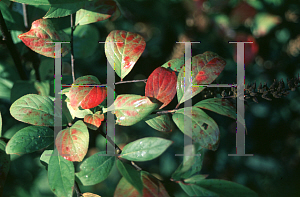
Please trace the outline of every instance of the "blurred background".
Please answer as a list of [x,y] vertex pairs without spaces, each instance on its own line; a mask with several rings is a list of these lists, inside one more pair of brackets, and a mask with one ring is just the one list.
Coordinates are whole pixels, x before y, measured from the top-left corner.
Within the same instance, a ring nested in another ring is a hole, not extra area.
[[[106,59],[104,51],[104,44],[99,44],[98,41],[105,41],[107,35],[113,30],[124,30],[139,33],[146,39],[146,49],[130,73],[123,80],[146,79],[154,69],[162,65],[169,60],[184,56],[184,45],[175,43],[181,41],[201,41],[201,44],[192,44],[192,56],[208,51],[215,52],[226,60],[227,64],[224,70],[214,83],[236,83],[236,45],[227,41],[253,41],[253,44],[245,44],[245,83],[266,83],[270,86],[274,79],[284,80],[296,77],[300,71],[300,5],[298,0],[161,0],[155,1],[149,0],[117,0],[122,16],[113,20],[107,20],[77,27],[74,33],[75,63],[75,76],[92,75],[97,77],[102,84],[106,83]],[[214,178],[232,181],[242,184],[254,190],[261,196],[300,196],[300,93],[299,89],[282,98],[274,98],[270,101],[260,98],[257,103],[250,100],[245,107],[245,117],[248,134],[246,136],[246,154],[255,154],[251,157],[229,157],[228,154],[234,154],[236,143],[236,124],[234,120],[208,112],[212,116],[219,126],[221,134],[220,144],[217,151],[206,151],[201,174],[209,174],[208,178]],[[172,173],[176,170],[182,159],[173,155],[182,153],[183,147],[183,135],[175,125],[171,133],[162,133],[153,129],[144,122],[128,127],[116,126],[116,143],[121,147],[132,141],[143,137],[156,136],[174,140],[173,144],[160,158],[147,162],[136,162],[143,169],[154,174],[163,181],[170,196],[181,197],[187,196],[181,189],[169,180]],[[32,154],[20,156],[12,155],[12,162],[4,190],[3,196],[17,197],[54,196],[49,188],[45,167],[40,163],[39,158],[42,152],[37,152]],[[16,132],[27,125],[14,120],[9,113],[10,101],[10,91],[14,82],[19,79],[7,52],[0,44],[0,108],[3,119],[3,129],[4,137],[9,138]],[[93,192],[105,197],[113,196],[114,190],[121,176],[115,166],[108,179],[94,186],[85,187],[80,185],[82,192]],[[134,83],[116,85],[116,94],[137,94],[144,95],[145,83]],[[43,80],[53,80],[54,60],[50,58],[42,57],[40,71]],[[105,149],[105,139],[96,133],[91,133],[88,156]],[[43,17],[50,7],[44,6],[28,6],[29,25],[35,20]],[[70,55],[63,58],[63,83],[71,85],[70,64]],[[52,19],[60,28],[70,34],[70,17],[64,17],[59,19]],[[24,54],[28,49],[16,38],[21,32],[15,28],[11,32],[20,52]],[[20,8],[17,3],[11,3],[10,7],[19,15]],[[177,103],[176,97],[165,109],[174,109]],[[202,96],[197,96],[192,99],[194,104],[201,100]],[[105,124],[101,124],[102,130],[106,130]],[[33,66],[27,64],[28,71]],[[34,70],[30,74],[34,79]],[[116,76],[116,81],[120,81],[120,77]],[[76,162],[77,172],[79,166]]]

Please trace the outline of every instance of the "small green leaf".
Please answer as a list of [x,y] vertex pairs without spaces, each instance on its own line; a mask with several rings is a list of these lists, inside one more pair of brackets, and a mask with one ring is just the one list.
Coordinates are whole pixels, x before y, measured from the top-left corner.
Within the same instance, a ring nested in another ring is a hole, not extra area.
[[[178,75],[177,82],[177,95],[179,104],[184,102],[189,99],[201,92],[205,87],[198,87],[196,86],[192,87],[193,85],[210,84],[217,78],[224,68],[226,64],[226,61],[215,53],[207,51],[207,52],[192,57],[191,68],[192,73],[191,78],[192,76],[192,81],[189,87],[185,86],[185,66],[184,68],[183,66]],[[191,93],[192,90],[192,95]]]
[[[258,195],[252,190],[240,184],[238,184],[234,182],[224,180],[216,179],[203,179],[197,181],[197,184],[184,185],[183,183],[180,183],[180,186],[184,186],[182,188],[192,189],[194,190],[207,191],[212,192],[216,194],[215,196],[230,197],[241,197],[239,196],[248,197],[257,197]],[[197,195],[199,195],[198,192]]]
[[83,8],[76,12],[75,26],[76,25],[84,25],[96,22],[105,20],[111,17],[112,15],[116,10],[117,6],[115,1],[111,0],[93,0],[86,3]]
[[162,154],[173,142],[172,141],[161,138],[155,137],[147,137],[135,141],[128,144],[123,148],[122,153],[120,156],[121,157],[128,160],[133,161],[148,161],[156,158]]
[[54,134],[53,130],[47,127],[37,126],[28,126],[18,131],[9,141],[6,147],[6,153],[9,154],[19,154],[35,152],[36,151],[49,146],[54,140]]
[[184,179],[184,182],[187,183],[196,184],[206,178],[208,175],[205,175],[200,174],[193,176],[187,179]]
[[42,154],[40,158],[40,161],[42,161],[46,163],[47,164],[49,164],[50,159],[52,154],[53,154],[53,150],[45,150]]
[[162,67],[170,69],[173,71],[177,72],[177,73],[181,70],[185,63],[184,61],[184,57],[180,58],[173,59],[167,62],[160,67]]
[[151,114],[145,118],[145,122],[150,126],[155,129],[162,132],[171,132],[172,130],[172,123],[169,114],[163,114],[159,115],[155,114]]
[[49,10],[43,18],[57,18],[67,16],[74,13],[80,9],[85,5],[85,2],[83,1],[79,2],[73,1],[75,2],[61,4],[57,5],[52,5]]
[[93,185],[101,182],[107,178],[113,166],[115,161],[115,157],[113,156],[105,156],[106,152],[107,151],[102,151],[91,156],[85,160],[84,160],[80,166],[81,171],[77,173],[76,172],[76,177],[80,180],[82,184],[86,186],[89,185]]
[[119,160],[117,160],[117,167],[124,178],[142,195],[143,193],[143,184],[141,176],[141,172],[135,169],[130,165]]
[[187,110],[191,110],[191,117],[187,116],[187,118],[191,119],[192,124],[191,126],[191,130],[185,131],[184,128],[184,116],[185,118],[184,108],[178,110],[172,115],[173,120],[179,129],[186,135],[187,135],[192,138],[193,141],[198,143],[204,148],[211,150],[216,150],[218,146],[220,138],[220,134],[218,126],[215,121],[202,110],[196,107],[188,107]]
[[134,33],[121,30],[114,30],[107,36],[105,44],[105,52],[107,59],[112,67],[114,68],[116,73],[122,79],[130,72],[137,61],[145,49],[146,43],[144,39],[141,35]]
[[[172,175],[172,179],[176,180],[180,180],[191,177],[193,175],[197,173],[201,170],[203,161],[204,154],[203,150],[199,151],[196,150],[196,146],[198,146],[199,145],[192,144],[190,145],[185,146],[186,151],[184,156],[183,161]],[[195,155],[197,156],[187,156],[189,155]],[[201,156],[196,155],[197,154],[201,154]]]
[[4,186],[5,182],[10,166],[10,155],[6,154],[5,149],[6,144],[1,139],[0,142],[0,196],[2,196]]
[[75,178],[75,171],[74,166],[72,162],[65,159],[61,156],[58,154],[57,150],[55,150],[49,161],[48,170],[48,179],[50,187],[53,193],[58,196],[71,197],[72,197]]
[[70,161],[82,161],[86,154],[88,149],[89,139],[89,133],[87,127],[83,122],[82,120],[78,120],[77,122],[70,127],[63,130],[59,132],[55,140],[55,144],[60,155],[64,157],[66,159]]
[[[20,98],[14,102],[10,108],[10,112],[13,117],[18,120],[22,122],[28,123],[33,125],[42,126],[54,126],[54,103],[49,97],[32,94],[28,94]],[[62,117],[58,117],[56,118],[60,118]]]

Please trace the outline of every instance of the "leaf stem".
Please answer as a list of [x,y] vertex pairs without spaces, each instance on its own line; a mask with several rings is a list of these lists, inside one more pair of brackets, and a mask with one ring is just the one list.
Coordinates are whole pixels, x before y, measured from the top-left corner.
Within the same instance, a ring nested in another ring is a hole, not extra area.
[[101,130],[100,129],[99,127],[97,130],[98,131],[99,131],[101,135],[107,139],[111,145],[112,145],[117,148],[118,154],[121,154],[122,152],[121,148],[117,147],[119,146],[115,144],[114,141]]
[[168,110],[160,111],[156,112],[156,114],[160,114],[173,113],[177,111],[178,110],[180,109],[174,109],[172,110]]
[[8,30],[1,11],[0,9],[0,30],[2,34],[3,38],[10,53],[21,79],[23,80],[27,80],[28,78],[22,64],[21,58],[19,52],[16,47],[12,40],[11,35]]
[[74,20],[73,20],[74,18],[74,14],[71,14],[71,66],[72,72],[73,84],[75,80],[74,65],[74,60],[75,62],[74,56],[74,52],[73,37],[73,33],[75,29],[74,24]]
[[77,195],[77,197],[81,197],[82,195],[82,194],[79,187],[77,182],[75,180],[74,187],[75,191]]

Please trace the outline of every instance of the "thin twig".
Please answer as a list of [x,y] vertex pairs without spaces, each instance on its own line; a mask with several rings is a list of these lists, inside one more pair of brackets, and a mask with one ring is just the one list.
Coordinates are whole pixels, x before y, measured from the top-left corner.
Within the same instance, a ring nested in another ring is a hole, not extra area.
[[177,111],[179,109],[174,109],[172,110],[168,110],[160,111],[156,112],[156,114],[160,114],[173,113]]
[[73,33],[75,29],[74,26],[74,21],[73,23],[74,16],[75,15],[71,14],[71,66],[72,72],[73,84],[75,80],[74,64],[75,59],[74,58],[74,49],[73,45],[74,47],[73,42]]
[[27,30],[28,28],[28,22],[27,13],[26,4],[24,3],[22,3],[23,13],[24,25]]
[[75,180],[74,187],[75,191],[77,195],[77,197],[81,197],[82,195],[82,194],[79,187],[77,182]]
[[114,85],[122,84],[127,83],[132,83],[141,82],[145,82],[146,84],[147,80],[148,79],[144,79],[140,80],[136,80],[126,81],[122,81],[114,83]]
[[2,34],[3,40],[5,40],[6,45],[11,55],[18,72],[22,80],[27,80],[28,78],[22,65],[22,63],[19,52],[16,47],[12,40],[11,35],[8,31],[7,27],[4,20],[1,10],[0,11],[0,30]]
[[101,135],[107,139],[110,143],[112,145],[117,148],[118,154],[121,154],[122,152],[121,148],[118,147],[110,137],[105,134],[102,130],[98,129],[97,131],[99,131]]
[[131,164],[139,171],[143,170],[141,169],[143,168],[141,168],[132,161],[131,160]]

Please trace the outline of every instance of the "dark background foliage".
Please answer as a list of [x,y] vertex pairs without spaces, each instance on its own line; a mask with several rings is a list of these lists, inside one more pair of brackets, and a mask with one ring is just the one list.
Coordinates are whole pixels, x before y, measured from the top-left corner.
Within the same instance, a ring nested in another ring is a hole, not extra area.
[[[244,38],[251,37],[257,44],[257,54],[255,48],[247,47],[246,52],[253,56],[245,68],[246,75],[245,79],[246,83],[261,82],[270,85],[274,79],[278,80],[295,77],[300,71],[299,53],[300,49],[299,19],[300,7],[297,1],[287,0],[275,0],[249,1],[227,0],[223,1],[213,0],[208,1],[202,0],[197,1],[185,0],[134,0],[130,1],[118,0],[122,16],[114,21],[108,20],[91,24],[89,30],[83,29],[83,33],[74,40],[81,44],[75,45],[75,71],[76,77],[91,74],[99,78],[101,83],[106,83],[106,59],[104,51],[104,44],[98,44],[97,41],[105,41],[106,37],[110,31],[117,29],[140,33],[145,39],[147,44],[144,52],[130,73],[124,80],[146,79],[154,69],[160,66],[170,59],[184,55],[184,48],[182,44],[175,44],[179,41],[201,41],[201,44],[192,44],[192,54],[196,55],[211,50],[227,60],[227,64],[224,70],[215,83],[236,83],[236,64],[234,60],[234,52],[235,44],[229,44],[228,41],[234,41],[240,34]],[[248,133],[246,137],[246,153],[254,154],[254,157],[231,157],[227,155],[235,153],[235,138],[236,124],[233,120],[208,112],[218,123],[221,133],[221,141],[217,151],[206,151],[201,174],[209,174],[209,178],[218,178],[232,181],[245,185],[257,192],[262,196],[297,196],[300,191],[300,140],[299,136],[300,126],[300,94],[298,89],[287,96],[269,101],[259,98],[258,103],[248,100],[245,109],[245,116]],[[144,121],[130,127],[116,126],[116,144],[121,146],[139,138],[149,136],[160,136],[174,141],[173,145],[160,157],[150,162],[136,162],[139,166],[161,178],[171,196],[182,197],[187,195],[169,180],[170,176],[180,163],[182,158],[173,156],[183,151],[183,134],[174,126],[172,133],[166,134],[159,132],[149,127]],[[39,158],[40,152],[21,156],[12,155],[12,161],[4,191],[4,196],[54,196],[48,187],[47,172],[40,163]],[[13,83],[19,78],[9,55],[4,46],[0,44],[0,95],[0,109],[2,114],[4,137],[10,138],[15,132],[27,125],[13,119],[9,113],[10,101],[10,89]],[[107,180],[94,186],[85,187],[81,186],[82,191],[88,191],[104,196],[112,196],[120,177],[115,167]],[[130,83],[116,86],[116,94],[130,93],[144,95],[145,83]],[[91,132],[91,137],[88,156],[100,150],[105,150],[105,140],[102,136]],[[30,23],[35,20],[44,16],[48,8],[44,6],[28,6],[29,19]],[[53,72],[54,59],[42,57],[41,73],[47,74]],[[87,40],[97,42],[94,52],[87,58],[76,58],[76,49],[79,56],[82,50],[88,50],[91,45],[85,46]],[[65,61],[63,83],[71,83],[70,70],[70,55],[62,59]],[[61,29],[68,31],[70,18],[65,17],[60,19],[53,19]],[[27,51],[15,36],[19,51],[23,54]],[[173,109],[177,103],[175,98],[166,109]],[[193,104],[199,101],[203,95],[193,97]],[[34,77],[34,73],[30,72],[31,64],[26,67],[30,76]],[[240,6],[248,2],[251,8]],[[21,34],[16,30],[12,30],[11,34]],[[18,7],[11,5],[18,12]],[[107,129],[103,123],[103,130]],[[120,80],[116,75],[116,81]]]

